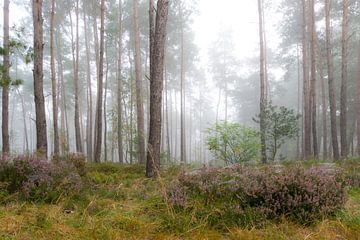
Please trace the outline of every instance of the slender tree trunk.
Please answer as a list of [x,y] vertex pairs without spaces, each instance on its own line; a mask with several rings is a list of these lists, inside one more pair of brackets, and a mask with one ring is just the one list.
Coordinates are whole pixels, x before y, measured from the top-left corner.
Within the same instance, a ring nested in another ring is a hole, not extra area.
[[308,21],[307,18],[307,7],[306,9],[307,2],[306,0],[302,0],[303,10],[303,35],[302,39],[303,55],[303,92],[304,98],[303,96],[304,108],[304,150],[303,148],[304,154],[304,159],[309,159],[311,155],[311,115],[310,108],[309,79],[309,70],[307,60],[308,43],[307,32]]
[[357,70],[356,89],[355,93],[356,103],[356,110],[357,128],[357,133],[356,131],[357,137],[357,148],[356,146],[357,155],[360,156],[360,39],[358,42],[358,59]]
[[133,22],[135,46],[134,56],[135,62],[135,70],[136,92],[137,119],[138,138],[139,160],[140,164],[145,164],[146,155],[145,150],[145,142],[144,117],[143,94],[142,80],[141,65],[141,60],[140,37],[139,21],[138,12],[138,0],[133,0]]
[[181,163],[186,163],[186,147],[185,118],[185,99],[186,101],[185,92],[185,70],[184,57],[185,59],[184,52],[184,31],[183,22],[182,16],[183,18],[182,8],[180,8],[181,24],[180,28],[181,34],[181,63],[180,67],[181,83],[181,124],[180,133],[181,131],[180,137],[181,135],[180,157]]
[[[164,60],[165,50],[166,32],[169,4],[169,0],[158,0],[157,5],[157,10],[155,28],[155,32],[150,31],[150,37],[153,33],[154,41],[150,53],[151,58],[150,73],[150,125],[148,151],[147,155],[146,176],[151,177],[157,176],[159,174],[160,166],[160,154],[161,132],[161,124],[162,120],[161,113],[162,97],[164,74]],[[151,8],[149,12],[154,12]],[[151,25],[149,29],[152,29]]]
[[45,103],[43,91],[43,30],[42,7],[42,0],[33,0],[33,14],[34,36],[34,71],[33,69],[34,85],[35,106],[36,114],[36,128],[37,150],[38,154],[42,155],[47,157],[47,131],[46,124]]
[[341,79],[342,77],[341,85],[340,108],[340,125],[341,147],[341,157],[346,158],[348,154],[347,137],[347,92],[348,70],[348,59],[347,61],[348,53],[348,24],[349,4],[349,0],[343,0],[343,9],[342,32],[342,68]]
[[335,97],[334,84],[333,61],[331,33],[330,18],[330,14],[331,10],[330,1],[332,0],[325,0],[325,4],[326,30],[326,41],[327,57],[328,73],[329,95],[330,114],[331,126],[332,143],[333,149],[333,155],[335,160],[339,160],[340,156],[339,155],[339,151],[337,131],[336,118],[336,106]]
[[122,0],[119,0],[119,20],[118,18],[119,25],[118,46],[118,58],[117,62],[118,66],[117,65],[118,72],[117,95],[117,115],[118,113],[117,120],[117,129],[118,151],[118,155],[119,161],[120,163],[124,163],[123,152],[123,138],[122,134],[123,122],[122,117],[123,119],[122,112],[122,93],[123,89],[122,78],[122,51],[123,51],[122,47],[123,31],[122,6]]
[[325,83],[323,65],[324,67],[323,56],[321,49],[319,45],[318,36],[316,39],[316,45],[318,57],[318,66],[320,78],[321,96],[322,116],[322,130],[323,136],[322,134],[323,142],[323,159],[327,160],[328,156],[328,151],[327,144],[328,140],[327,133],[327,111]]
[[263,29],[263,17],[262,0],[258,0],[259,23],[259,27],[260,49],[260,121],[261,153],[261,158],[263,163],[267,163],[266,144],[266,139],[265,114],[266,105],[265,92],[265,60],[264,45],[264,41],[263,36],[264,38]]
[[310,16],[310,21],[311,31],[310,29],[311,37],[310,57],[311,59],[311,91],[310,89],[311,96],[310,100],[311,116],[312,123],[311,124],[312,128],[313,144],[313,155],[315,159],[318,159],[318,149],[317,126],[317,109],[316,86],[316,54],[315,50],[316,48],[316,35],[315,14],[315,10],[314,8],[315,4],[314,0],[310,0],[310,10],[309,8]]
[[106,65],[105,82],[104,99],[104,105],[103,109],[104,113],[104,161],[106,162],[108,161],[107,148],[107,97],[108,79],[108,73],[109,67],[108,56],[107,45],[106,48]]
[[[91,68],[90,61],[91,63],[89,41],[88,33],[88,29],[85,10],[83,15],[84,29],[85,44],[86,52],[86,78],[87,82],[88,102],[87,123],[87,138],[86,136],[87,142],[87,155],[89,159],[91,159],[93,155],[93,102],[92,92],[91,75]],[[84,6],[86,4],[85,0],[84,2]]]
[[100,38],[100,51],[98,73],[98,92],[97,96],[96,115],[96,143],[95,147],[94,158],[95,162],[99,162],[101,161],[101,157],[102,135],[102,113],[103,81],[103,72],[104,50],[104,11],[105,5],[104,7],[105,1],[101,0],[101,17]]
[[3,155],[8,155],[10,152],[9,128],[9,94],[10,78],[9,74],[10,70],[10,62],[9,31],[9,10],[10,0],[4,0],[3,12],[4,14],[3,31],[4,35],[3,44],[4,51],[3,58],[3,73],[2,71],[3,76],[2,99],[2,142],[3,144],[2,149]]
[[54,136],[54,157],[58,157],[60,153],[59,144],[58,120],[57,96],[57,85],[55,75],[55,65],[54,44],[54,29],[55,7],[55,0],[51,0],[51,10],[50,31],[50,44],[51,66],[51,71],[52,93],[53,118]]

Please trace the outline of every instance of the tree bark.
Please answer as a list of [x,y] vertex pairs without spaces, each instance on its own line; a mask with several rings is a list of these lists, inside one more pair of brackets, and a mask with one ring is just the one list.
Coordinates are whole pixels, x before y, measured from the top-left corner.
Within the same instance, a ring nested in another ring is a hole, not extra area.
[[123,119],[122,112],[122,97],[123,85],[122,80],[123,82],[122,75],[122,54],[123,48],[122,50],[123,28],[123,20],[122,13],[123,9],[122,4],[122,0],[119,0],[119,20],[118,18],[119,25],[118,46],[117,75],[118,73],[117,86],[117,119],[117,125],[118,155],[119,161],[120,163],[124,163],[123,137],[122,134],[123,122],[122,117]]
[[47,158],[47,131],[46,124],[45,103],[43,91],[43,30],[42,7],[42,0],[32,0],[33,15],[34,35],[34,68],[33,72],[34,82],[34,95],[36,115],[36,129],[37,149],[37,153]]
[[356,100],[356,105],[357,109],[356,109],[357,127],[357,133],[356,131],[357,137],[357,155],[360,156],[360,41],[359,39],[358,46],[358,60],[357,71],[356,88],[355,96]]
[[2,151],[4,156],[8,155],[10,152],[9,128],[9,94],[10,78],[9,74],[10,70],[10,64],[9,33],[9,10],[10,0],[4,0],[4,4],[3,9],[4,17],[3,34],[4,32],[3,47],[4,51],[3,58],[3,68],[4,68],[2,73],[3,77],[2,98],[2,142],[3,146],[2,147]]
[[310,105],[309,82],[309,69],[307,59],[308,44],[307,29],[308,24],[307,23],[307,7],[306,9],[307,2],[306,0],[302,0],[303,12],[303,32],[302,43],[303,51],[302,49],[303,55],[303,92],[304,114],[304,147],[303,151],[304,159],[309,159],[311,155],[311,116]]
[[340,156],[339,155],[339,151],[337,131],[336,118],[336,106],[335,97],[334,84],[333,61],[331,33],[330,19],[331,5],[330,7],[331,2],[330,1],[332,0],[325,0],[325,6],[326,28],[326,42],[327,56],[328,74],[329,96],[330,113],[331,127],[332,142],[333,150],[333,155],[335,160],[339,160]]
[[310,0],[310,7],[309,11],[310,15],[310,19],[311,23],[310,22],[311,30],[310,28],[311,38],[310,56],[311,60],[311,91],[310,89],[311,96],[309,106],[310,104],[311,112],[311,119],[312,135],[313,153],[313,157],[318,160],[318,149],[317,126],[317,107],[316,84],[316,55],[315,51],[316,47],[316,32],[315,17],[314,0]]
[[[160,165],[160,160],[161,126],[162,119],[161,112],[164,71],[164,60],[165,50],[166,32],[169,4],[169,0],[158,0],[157,5],[157,9],[153,47],[150,52],[151,58],[152,59],[150,67],[150,125],[148,150],[147,154],[146,177],[153,177],[159,175]],[[149,12],[154,12],[151,8]]]
[[135,46],[134,56],[135,62],[135,71],[136,91],[136,95],[137,117],[138,141],[139,161],[140,164],[145,164],[146,155],[145,150],[144,117],[143,94],[142,82],[141,63],[140,35],[139,23],[138,10],[138,0],[133,0],[133,22]]
[[184,52],[184,34],[182,6],[180,8],[181,24],[180,28],[181,36],[181,63],[180,67],[181,83],[181,117],[181,123],[180,134],[181,138],[180,155],[180,159],[181,163],[185,164],[186,162],[186,139],[185,126],[185,99],[186,101],[185,92],[185,70],[184,57],[185,59]]
[[[83,15],[84,29],[85,44],[86,52],[86,69],[87,91],[88,101],[87,122],[87,132],[86,136],[87,150],[87,155],[89,159],[91,159],[93,155],[93,102],[92,92],[91,75],[91,70],[90,61],[91,63],[90,53],[88,33],[88,29],[87,24],[85,10]],[[84,4],[86,4],[85,2],[84,0]]]
[[103,86],[103,72],[104,50],[104,7],[105,9],[104,3],[105,5],[104,0],[101,0],[101,11],[100,40],[99,60],[98,73],[98,92],[97,96],[96,115],[96,137],[94,158],[95,162],[100,162],[101,160],[101,156],[102,134],[102,118]]
[[265,84],[265,57],[264,44],[263,23],[263,17],[262,0],[258,0],[259,23],[259,27],[260,49],[260,127],[261,149],[261,158],[263,163],[267,163],[266,144],[266,131],[265,120],[266,100],[265,93],[266,95]]
[[348,53],[348,24],[349,4],[349,0],[343,0],[343,9],[342,32],[342,68],[341,79],[342,77],[341,85],[340,108],[340,125],[341,147],[341,157],[346,158],[348,154],[347,137],[347,92],[348,70],[348,59],[347,61]]
[[52,93],[53,118],[54,138],[54,157],[58,157],[60,153],[59,144],[58,120],[58,116],[57,97],[57,86],[55,74],[55,65],[54,44],[54,29],[55,7],[55,0],[51,0],[51,9],[50,30],[50,43],[51,71]]

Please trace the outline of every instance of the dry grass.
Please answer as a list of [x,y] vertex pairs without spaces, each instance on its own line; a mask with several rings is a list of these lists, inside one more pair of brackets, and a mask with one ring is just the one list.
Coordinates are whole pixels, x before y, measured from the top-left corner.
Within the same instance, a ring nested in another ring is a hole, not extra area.
[[292,239],[307,239],[311,240],[324,239],[339,239],[360,240],[360,190],[351,190],[349,200],[343,213],[333,220],[325,220],[314,226],[307,227],[296,225],[285,220],[277,224],[268,224],[261,229],[230,229],[226,231],[214,229],[208,226],[206,222],[197,222],[193,217],[170,212],[167,205],[162,200],[163,184],[180,172],[176,169],[170,169],[164,176],[160,182],[143,178],[143,168],[138,166],[124,167],[109,165],[104,165],[100,167],[90,166],[88,177],[90,179],[89,188],[84,190],[80,195],[61,199],[56,205],[34,204],[29,203],[13,202],[0,206],[0,239],[19,239],[23,240],[32,239],[72,239],[76,240],[83,239],[200,239]]

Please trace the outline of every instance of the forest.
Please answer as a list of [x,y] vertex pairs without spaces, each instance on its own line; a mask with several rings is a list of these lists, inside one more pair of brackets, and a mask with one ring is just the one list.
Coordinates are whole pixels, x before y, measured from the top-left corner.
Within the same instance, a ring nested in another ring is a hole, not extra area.
[[335,239],[360,240],[360,2],[355,0],[49,0],[2,0],[0,21],[3,31],[0,38],[1,135],[0,144],[0,239],[286,239]]

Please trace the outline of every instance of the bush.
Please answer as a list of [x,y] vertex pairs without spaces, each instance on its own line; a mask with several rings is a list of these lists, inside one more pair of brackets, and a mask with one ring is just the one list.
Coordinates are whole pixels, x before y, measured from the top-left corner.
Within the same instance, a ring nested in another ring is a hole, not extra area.
[[254,130],[240,125],[236,123],[223,122],[215,124],[214,127],[208,129],[207,143],[210,151],[214,154],[217,159],[221,159],[227,164],[242,163],[248,161],[257,160],[260,148],[258,133]]
[[345,183],[340,172],[336,170],[323,167],[314,167],[306,169],[302,167],[294,167],[288,168],[276,167],[253,168],[238,166],[224,169],[204,169],[192,174],[183,174],[169,190],[168,195],[169,203],[176,209],[183,211],[191,209],[193,205],[202,206],[197,212],[200,216],[206,216],[214,226],[224,222],[227,227],[233,225],[250,226],[262,224],[267,220],[278,220],[284,217],[303,224],[309,224],[321,219],[332,216],[345,205],[346,193]]
[[2,160],[0,164],[0,187],[1,185],[0,191],[10,194],[18,193],[20,197],[26,200],[37,202],[39,201],[50,202],[56,201],[60,196],[69,194],[79,190],[81,186],[81,179],[74,166],[65,162],[52,163],[35,155],[28,156],[20,156],[13,158],[15,159]]

